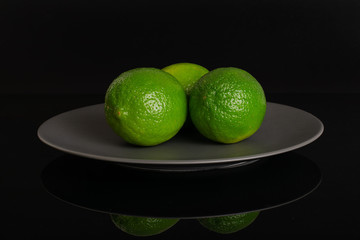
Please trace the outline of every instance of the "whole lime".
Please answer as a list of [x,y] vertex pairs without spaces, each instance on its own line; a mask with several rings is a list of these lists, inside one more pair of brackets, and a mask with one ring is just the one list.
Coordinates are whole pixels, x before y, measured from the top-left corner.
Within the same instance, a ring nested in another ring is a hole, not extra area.
[[259,212],[251,212],[249,213],[245,213],[234,215],[219,217],[206,218],[198,219],[201,225],[210,230],[219,233],[224,234],[228,234],[236,232],[245,228],[251,224],[257,217],[259,214]]
[[186,118],[187,112],[187,101],[185,92],[179,82],[170,74],[155,68],[136,68],[123,73],[112,82],[108,88],[105,97],[105,116],[108,123],[113,130],[127,142],[133,144],[143,146],[153,146],[164,142],[172,138],[181,128]]
[[115,214],[110,214],[111,218],[116,227],[117,227],[126,233],[136,236],[150,236],[159,234],[167,230],[177,223],[179,219],[170,219],[160,218],[142,217],[130,216]]
[[213,70],[199,79],[194,86],[190,95],[189,102],[189,111],[192,122],[202,135],[214,141],[224,143],[233,143],[238,142],[247,138],[254,134],[260,127],[263,121],[266,110],[266,98],[262,87],[258,81],[251,75],[247,72],[241,69],[232,67],[220,68]]
[[207,69],[199,65],[192,63],[177,63],[168,66],[162,69],[164,71],[169,73],[175,77],[180,83],[183,87],[187,95],[189,95],[191,90],[196,82],[205,74],[209,72]]

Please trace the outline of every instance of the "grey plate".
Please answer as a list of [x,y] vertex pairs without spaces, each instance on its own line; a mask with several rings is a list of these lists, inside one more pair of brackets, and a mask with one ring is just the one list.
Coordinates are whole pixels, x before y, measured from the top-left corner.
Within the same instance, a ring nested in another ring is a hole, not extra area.
[[38,129],[38,137],[45,143],[52,147],[65,152],[85,157],[122,163],[143,164],[177,165],[208,164],[238,162],[270,156],[290,151],[304,146],[316,140],[322,133],[324,128],[322,122],[316,117],[305,111],[289,106],[268,102],[266,115],[261,128],[249,138],[238,143],[232,144],[221,144],[210,141],[201,136],[197,131],[190,127],[184,128],[172,139],[162,144],[152,147],[139,147],[128,144],[115,134],[107,124],[104,113],[104,104],[98,104],[69,111],[58,115],[44,122]]

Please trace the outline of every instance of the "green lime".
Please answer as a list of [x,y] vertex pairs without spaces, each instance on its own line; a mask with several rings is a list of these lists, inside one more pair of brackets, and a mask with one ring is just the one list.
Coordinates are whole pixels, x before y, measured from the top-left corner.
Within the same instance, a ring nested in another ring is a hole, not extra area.
[[136,236],[150,236],[159,234],[167,230],[177,223],[179,219],[152,218],[148,217],[139,217],[122,215],[114,214],[110,214],[113,223],[120,229],[124,232]]
[[176,79],[170,74],[155,68],[137,68],[123,73],[112,82],[107,90],[105,97],[105,112],[106,120],[113,130],[127,142],[137,145],[144,146],[151,146],[159,144],[172,138],[181,128],[186,118],[187,112],[187,102],[186,95],[182,87]]
[[209,72],[207,69],[199,65],[192,63],[177,63],[168,66],[162,69],[164,71],[169,73],[175,77],[180,83],[183,87],[187,95],[189,95],[192,88],[197,81],[205,74]]
[[189,109],[191,120],[200,133],[206,137],[214,141],[224,143],[233,143],[238,142],[247,138],[254,134],[260,127],[263,121],[266,110],[266,100],[264,92],[261,85],[254,77],[244,70],[232,67],[226,68],[219,68],[212,71],[200,78],[194,86],[190,95],[189,102]]
[[259,214],[259,212],[249,212],[251,213],[246,213],[235,215],[219,217],[207,218],[198,219],[201,225],[210,230],[218,233],[225,234],[233,233],[243,229],[250,225],[257,217]]

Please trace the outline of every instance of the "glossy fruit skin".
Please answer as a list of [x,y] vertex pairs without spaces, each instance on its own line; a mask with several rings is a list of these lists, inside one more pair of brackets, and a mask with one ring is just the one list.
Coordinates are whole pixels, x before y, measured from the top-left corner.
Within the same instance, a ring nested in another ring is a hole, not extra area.
[[247,227],[258,217],[259,213],[260,212],[252,212],[248,213],[244,213],[235,215],[219,217],[207,218],[198,219],[201,225],[210,230],[214,232],[220,233],[223,234],[228,234],[236,232],[241,230]]
[[105,96],[105,116],[108,123],[115,132],[127,142],[135,145],[144,146],[153,146],[164,142],[172,138],[181,128],[186,118],[187,112],[187,102],[186,95],[182,87],[176,79],[171,75],[159,69],[153,68],[136,68],[123,73],[110,84]]
[[162,69],[164,71],[169,73],[175,77],[180,83],[183,87],[187,95],[189,95],[195,83],[204,75],[209,72],[207,69],[197,64],[191,63],[177,63],[168,66]]
[[177,223],[179,219],[152,218],[148,217],[127,216],[125,215],[111,214],[111,219],[115,226],[127,233],[134,236],[151,236],[159,234],[167,230]]
[[264,92],[259,82],[251,75],[247,72],[241,69],[232,67],[220,68],[213,70],[199,79],[192,90],[189,100],[189,110],[191,119],[198,131],[207,138],[220,143],[235,143],[243,140],[254,134],[260,127],[263,121],[266,110],[266,100]]

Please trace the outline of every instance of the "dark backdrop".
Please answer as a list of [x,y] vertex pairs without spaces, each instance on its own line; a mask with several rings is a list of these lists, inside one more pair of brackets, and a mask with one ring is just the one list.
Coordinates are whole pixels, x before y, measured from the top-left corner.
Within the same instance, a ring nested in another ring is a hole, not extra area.
[[268,100],[302,109],[315,115],[324,123],[325,131],[317,141],[294,152],[307,157],[318,165],[324,175],[319,188],[305,198],[285,206],[262,212],[258,219],[247,229],[230,236],[216,235],[202,227],[194,220],[180,222],[159,238],[166,239],[264,239],[274,236],[278,239],[330,239],[336,237],[340,239],[360,239],[360,190],[359,159],[360,111],[356,110],[360,104],[360,0],[354,0],[244,0],[223,0],[216,2],[189,0],[166,1],[148,0],[107,1],[73,0],[0,0],[0,100],[3,104],[0,113],[1,152],[0,171],[0,218],[1,224],[0,239],[67,239],[74,236],[80,239],[134,239],[114,227],[108,215],[79,208],[60,201],[47,193],[41,182],[41,171],[56,158],[67,155],[42,143],[36,135],[38,127],[47,119],[63,112],[103,101],[103,95],[112,80],[122,72],[137,67],[162,67],[179,62],[194,62],[211,69],[226,66],[233,66],[245,69],[257,78],[264,88]]
[[360,42],[360,2],[355,0],[291,0],[274,1],[264,0],[224,0],[215,2],[187,0],[177,1],[116,0],[112,1],[16,0],[2,0],[0,4],[1,54],[0,75],[1,83],[0,94],[37,93],[65,93],[86,94],[90,93],[103,94],[112,80],[122,72],[137,67],[154,67],[161,68],[173,63],[182,62],[192,62],[202,65],[210,70],[219,67],[232,66],[245,69],[258,79],[267,93],[302,93],[339,92],[343,93],[360,92],[359,78]]

